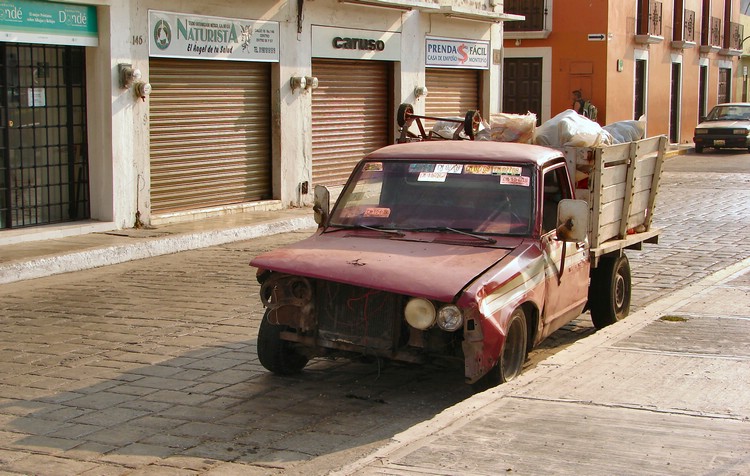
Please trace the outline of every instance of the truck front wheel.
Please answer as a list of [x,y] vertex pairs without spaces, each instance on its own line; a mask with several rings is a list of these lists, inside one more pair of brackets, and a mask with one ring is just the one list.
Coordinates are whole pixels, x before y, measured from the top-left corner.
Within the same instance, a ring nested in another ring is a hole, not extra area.
[[624,254],[620,256],[601,258],[598,268],[593,269],[589,291],[589,305],[594,328],[601,329],[622,319],[628,315],[631,298],[631,269],[627,258]]
[[266,310],[260,325],[257,342],[257,350],[260,363],[268,370],[274,373],[282,375],[290,375],[298,373],[304,368],[309,359],[304,355],[298,352],[293,343],[281,339],[281,332],[288,330],[287,326],[271,324],[268,320],[268,310]]
[[509,319],[505,341],[499,355],[498,361],[492,369],[473,385],[474,390],[478,392],[512,380],[520,375],[528,354],[527,350],[527,326],[525,312],[521,307],[515,309]]

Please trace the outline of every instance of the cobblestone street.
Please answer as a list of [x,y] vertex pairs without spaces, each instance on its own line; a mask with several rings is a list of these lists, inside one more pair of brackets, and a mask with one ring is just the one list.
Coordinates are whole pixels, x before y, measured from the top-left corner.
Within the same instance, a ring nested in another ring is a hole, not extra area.
[[[462,368],[379,366],[376,362],[315,361],[297,378],[272,377],[257,361],[255,339],[262,311],[254,269],[247,266],[253,254],[303,238],[308,232],[296,232],[0,286],[0,470],[12,474],[58,475],[63,474],[111,475],[164,474],[323,474],[373,450],[394,435],[468,397],[472,390],[462,382]],[[750,256],[750,169],[747,154],[724,153],[719,160],[735,163],[744,170],[713,171],[709,158],[687,156],[667,161],[654,221],[663,230],[659,243],[628,253],[633,269],[633,310]],[[529,365],[594,331],[585,315],[554,334],[533,356]]]

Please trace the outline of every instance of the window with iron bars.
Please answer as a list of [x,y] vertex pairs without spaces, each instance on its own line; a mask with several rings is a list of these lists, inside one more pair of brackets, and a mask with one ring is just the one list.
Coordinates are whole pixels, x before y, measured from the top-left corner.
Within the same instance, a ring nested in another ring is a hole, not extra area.
[[662,36],[662,2],[653,0],[640,0],[637,4],[637,35],[643,35]]
[[[684,10],[676,8],[675,11],[674,25],[676,25],[673,35],[674,36],[673,40],[676,41],[695,42],[695,12],[690,10]],[[682,28],[678,28],[677,25],[682,25]]]
[[704,16],[703,20],[701,38],[701,45],[708,46],[720,46],[721,42],[721,18]]
[[738,23],[732,22],[727,22],[727,30],[724,37],[724,43],[723,47],[732,50],[742,50],[742,40],[744,36],[744,25]]
[[544,31],[545,29],[548,10],[546,4],[548,0],[506,0],[504,4],[504,12],[512,14],[525,15],[525,21],[511,21],[504,23],[504,30],[508,32],[535,31]]

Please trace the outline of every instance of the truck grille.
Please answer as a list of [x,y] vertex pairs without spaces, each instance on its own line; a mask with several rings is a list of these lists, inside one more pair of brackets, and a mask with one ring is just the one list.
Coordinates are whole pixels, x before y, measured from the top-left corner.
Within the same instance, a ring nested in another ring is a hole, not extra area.
[[379,350],[391,350],[397,345],[400,334],[403,312],[406,296],[360,287],[318,280],[316,287],[316,311],[318,323],[318,336],[324,340]]

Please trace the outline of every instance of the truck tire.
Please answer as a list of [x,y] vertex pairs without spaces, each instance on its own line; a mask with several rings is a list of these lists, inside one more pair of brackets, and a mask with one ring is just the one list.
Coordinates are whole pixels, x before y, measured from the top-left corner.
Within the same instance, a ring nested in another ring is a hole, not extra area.
[[512,380],[520,375],[528,354],[527,343],[528,338],[526,317],[523,309],[519,307],[514,310],[509,320],[506,338],[499,355],[498,362],[489,372],[473,385],[474,391],[482,391],[487,389]]
[[620,256],[602,257],[597,268],[593,269],[589,291],[589,306],[593,325],[596,329],[601,329],[622,319],[628,315],[631,298],[631,271],[628,258],[624,254]]
[[397,111],[397,123],[399,127],[403,127],[406,123],[409,117],[413,115],[413,105],[406,103],[401,103]]
[[266,310],[260,325],[257,341],[257,350],[259,359],[264,368],[274,373],[282,375],[290,375],[299,373],[305,366],[309,360],[306,356],[297,351],[293,343],[282,340],[280,334],[284,331],[288,329],[287,326],[271,324],[268,320],[268,310]]
[[478,111],[470,110],[465,114],[463,128],[465,134],[470,140],[474,140],[475,136],[479,129],[481,122],[481,117]]
[[696,145],[695,148],[696,153],[700,154],[703,153],[704,149],[704,147],[702,146]]

